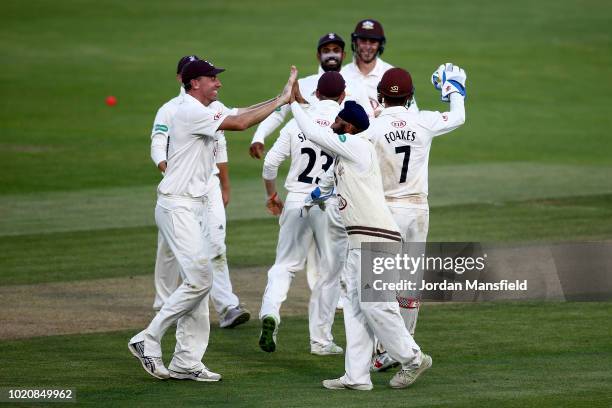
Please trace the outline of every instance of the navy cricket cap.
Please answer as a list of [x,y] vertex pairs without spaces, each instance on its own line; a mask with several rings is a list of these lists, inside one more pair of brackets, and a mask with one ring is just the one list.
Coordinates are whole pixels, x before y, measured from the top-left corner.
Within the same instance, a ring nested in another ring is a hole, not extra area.
[[183,84],[188,84],[193,79],[195,79],[201,76],[215,76],[225,71],[225,69],[221,68],[217,68],[206,60],[197,60],[187,63],[183,68],[181,72],[182,80]]
[[320,38],[318,43],[317,50],[319,51],[321,47],[327,44],[332,43],[336,43],[340,45],[343,50],[344,50],[345,44],[344,40],[337,34],[332,32],[327,34]]
[[340,96],[345,89],[346,85],[344,79],[340,73],[335,71],[329,71],[322,74],[318,81],[317,85],[317,89],[320,94],[328,98],[336,98]]
[[350,100],[345,102],[344,107],[338,114],[339,117],[345,121],[351,124],[359,130],[364,132],[369,126],[369,120],[364,108],[355,101]]
[[186,65],[190,62],[191,62],[201,59],[196,55],[189,55],[181,58],[178,63],[177,68],[177,74],[180,74],[185,65]]

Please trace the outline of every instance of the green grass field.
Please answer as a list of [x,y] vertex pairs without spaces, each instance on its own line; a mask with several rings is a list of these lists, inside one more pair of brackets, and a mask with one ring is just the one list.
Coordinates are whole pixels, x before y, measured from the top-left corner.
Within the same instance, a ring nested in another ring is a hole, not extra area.
[[[343,374],[343,356],[317,357],[309,354],[307,322],[304,318],[287,319],[281,326],[278,351],[270,355],[259,350],[257,345],[258,327],[247,325],[232,331],[214,330],[204,361],[213,369],[224,374],[223,382],[210,384],[176,381],[159,382],[147,376],[127,350],[126,341],[133,332],[127,331],[76,336],[58,336],[0,343],[4,363],[0,376],[2,385],[37,386],[62,386],[76,388],[78,402],[83,405],[164,407],[169,405],[190,406],[315,406],[323,403],[327,406],[493,407],[608,407],[612,402],[608,386],[612,375],[608,366],[612,348],[609,340],[612,332],[609,326],[602,325],[612,312],[612,303],[538,303],[502,304],[437,305],[424,308],[416,337],[434,357],[433,368],[410,390],[391,390],[387,384],[395,370],[373,375],[374,390],[370,392],[324,390],[320,385],[321,380]],[[342,319],[338,317],[335,327],[336,338],[344,342]],[[169,355],[173,349],[170,332],[163,351]]]
[[[612,4],[600,0],[487,2],[483,0],[449,3],[354,2],[206,1],[150,2],[139,0],[5,2],[0,3],[3,21],[0,31],[0,161],[5,165],[0,174],[0,287],[152,275],[157,234],[153,216],[155,189],[160,177],[149,157],[149,134],[156,109],[179,91],[173,75],[178,57],[193,52],[225,68],[220,98],[227,106],[246,106],[276,95],[285,82],[290,64],[295,64],[303,77],[316,72],[316,42],[322,34],[335,30],[348,40],[356,21],[366,17],[378,18],[384,25],[388,41],[383,59],[412,72],[420,109],[445,110],[428,80],[437,65],[450,60],[464,67],[468,75],[467,124],[434,142],[430,162],[430,241],[525,242],[611,240],[612,234],[612,143],[608,132],[612,125],[608,99],[612,89]],[[280,352],[270,356],[257,351],[257,322],[231,332],[213,330],[206,362],[226,376],[222,384],[158,383],[147,377],[124,347],[127,339],[138,327],[103,333],[6,339],[0,326],[0,386],[76,386],[80,402],[92,405],[151,406],[178,405],[353,406],[611,406],[612,352],[610,345],[610,303],[534,303],[439,305],[424,308],[416,337],[434,357],[434,369],[411,390],[396,392],[384,387],[391,374],[376,375],[373,393],[329,393],[318,387],[321,379],[342,374],[343,358],[318,359],[307,354],[305,317],[288,317],[282,328]],[[253,131],[227,133],[233,191],[228,213],[228,258],[233,271],[272,264],[279,225],[264,212],[261,162],[247,156]],[[115,108],[104,105],[107,94],[118,98]],[[341,317],[334,328],[343,344]],[[0,322],[12,319],[0,307]],[[148,310],[150,303],[135,306]],[[173,347],[168,335],[167,352]]]

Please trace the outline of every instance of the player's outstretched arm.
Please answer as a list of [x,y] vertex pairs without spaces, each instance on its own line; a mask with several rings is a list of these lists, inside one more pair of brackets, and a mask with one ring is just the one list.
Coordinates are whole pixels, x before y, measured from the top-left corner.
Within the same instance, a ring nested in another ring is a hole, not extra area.
[[434,132],[436,136],[452,131],[465,123],[465,109],[464,102],[466,94],[465,85],[467,76],[464,70],[457,66],[450,63],[440,65],[432,75],[431,81],[434,86],[441,94],[441,100],[445,102],[450,102],[450,110],[444,113],[434,112],[422,112],[426,123],[424,125],[429,129]]
[[299,127],[304,133],[308,139],[319,146],[324,150],[339,156],[351,162],[356,163],[359,167],[366,166],[369,156],[367,148],[364,144],[370,143],[357,136],[351,135],[338,135],[333,132],[331,128],[326,128],[315,125],[313,121],[304,111],[299,103],[293,102],[291,107],[294,118],[297,122]]
[[227,116],[218,128],[220,130],[244,130],[262,121],[276,109],[288,103],[291,96],[291,90],[297,78],[297,69],[292,65],[289,78],[281,94],[277,97],[242,110],[239,110],[237,115]]
[[[285,105],[277,109],[273,113],[260,123],[254,135],[249,149],[249,153],[252,158],[261,159],[265,151],[264,139],[272,133],[282,124],[290,110],[289,105]],[[294,99],[303,104],[309,103],[302,96],[299,86],[299,81],[295,81],[292,90],[292,100]]]

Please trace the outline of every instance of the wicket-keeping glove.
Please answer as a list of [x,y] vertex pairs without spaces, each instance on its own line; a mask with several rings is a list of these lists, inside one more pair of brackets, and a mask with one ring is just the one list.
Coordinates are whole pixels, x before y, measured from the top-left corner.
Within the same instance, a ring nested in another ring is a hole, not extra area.
[[465,98],[466,94],[465,88],[466,76],[465,71],[459,67],[454,65],[451,63],[447,63],[439,66],[437,70],[432,74],[431,81],[434,87],[441,92],[441,100],[448,103],[450,100],[450,94],[456,92]]
[[320,187],[316,187],[305,200],[305,207],[311,207],[315,205],[319,205],[319,206],[323,211],[325,208],[325,201],[334,195],[334,191],[333,187],[328,194],[324,194],[321,190]]

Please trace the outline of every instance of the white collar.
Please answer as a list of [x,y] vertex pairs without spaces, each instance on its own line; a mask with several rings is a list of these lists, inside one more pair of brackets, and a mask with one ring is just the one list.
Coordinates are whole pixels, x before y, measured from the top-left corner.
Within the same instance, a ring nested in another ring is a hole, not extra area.
[[409,112],[407,108],[403,106],[393,106],[388,108],[384,108],[380,115],[389,115],[397,113],[404,113]]

